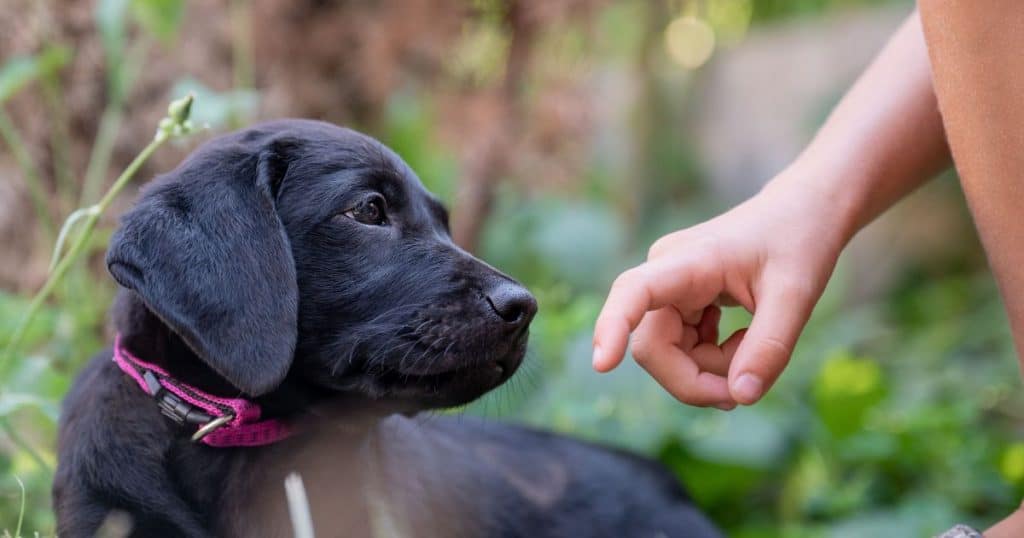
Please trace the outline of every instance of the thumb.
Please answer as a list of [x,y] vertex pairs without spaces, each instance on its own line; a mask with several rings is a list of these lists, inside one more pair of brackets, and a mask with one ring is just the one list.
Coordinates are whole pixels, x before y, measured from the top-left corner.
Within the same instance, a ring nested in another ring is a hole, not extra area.
[[731,395],[736,402],[747,405],[757,402],[775,382],[788,363],[798,338],[809,318],[817,298],[804,287],[777,287],[768,289],[757,301],[751,324],[737,350],[729,372],[729,386]]

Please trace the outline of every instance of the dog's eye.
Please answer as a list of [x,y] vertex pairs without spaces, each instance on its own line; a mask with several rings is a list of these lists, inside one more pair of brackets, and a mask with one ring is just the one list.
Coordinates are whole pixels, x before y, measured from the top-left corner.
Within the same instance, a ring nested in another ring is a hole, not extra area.
[[386,223],[386,216],[385,212],[386,202],[380,195],[373,195],[362,200],[352,208],[344,212],[343,215],[358,222],[369,225],[382,225]]

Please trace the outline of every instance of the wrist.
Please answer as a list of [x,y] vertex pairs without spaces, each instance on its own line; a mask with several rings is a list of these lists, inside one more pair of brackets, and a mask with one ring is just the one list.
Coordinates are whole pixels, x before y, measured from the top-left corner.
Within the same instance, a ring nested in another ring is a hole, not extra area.
[[841,249],[867,224],[878,214],[870,202],[871,198],[869,190],[872,182],[868,171],[857,167],[824,162],[812,156],[802,155],[763,187],[759,195],[769,197],[783,196],[798,208],[827,239]]

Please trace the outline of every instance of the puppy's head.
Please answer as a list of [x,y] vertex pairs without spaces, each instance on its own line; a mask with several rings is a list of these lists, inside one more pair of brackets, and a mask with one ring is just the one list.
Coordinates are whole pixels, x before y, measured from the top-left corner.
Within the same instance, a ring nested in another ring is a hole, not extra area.
[[466,403],[506,381],[521,363],[536,302],[520,284],[455,246],[449,236],[447,211],[396,154],[368,136],[320,122],[291,120],[267,123],[207,142],[174,171],[156,181],[123,220],[107,254],[108,269],[120,284],[133,291],[220,376],[247,394],[261,395],[274,389],[288,375],[323,388],[412,402],[426,408]]

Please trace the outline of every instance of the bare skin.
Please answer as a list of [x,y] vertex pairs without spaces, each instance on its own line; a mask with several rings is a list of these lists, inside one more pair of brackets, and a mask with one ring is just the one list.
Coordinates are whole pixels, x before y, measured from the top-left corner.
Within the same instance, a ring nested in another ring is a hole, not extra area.
[[[1013,336],[1018,350],[1024,349],[1024,252],[1020,245],[1024,234],[1024,221],[1021,216],[1024,191],[1024,109],[1021,105],[1024,89],[1024,6],[1011,0],[977,0],[970,2],[920,0],[919,5],[933,72],[934,85],[950,146],[960,175],[962,186],[1007,310]],[[1024,536],[1024,512],[1018,511],[985,533],[992,538]]]
[[[797,339],[822,292],[842,249],[861,227],[949,164],[949,155],[931,83],[930,69],[918,16],[911,16],[837,107],[807,149],[756,196],[713,220],[662,237],[651,247],[647,262],[623,273],[613,285],[595,328],[593,366],[602,373],[615,368],[623,358],[629,336],[633,332],[633,355],[640,364],[680,401],[692,405],[726,407],[757,402],[785,368]],[[750,328],[719,343],[717,337],[718,301],[745,306],[754,315]]]
[[[1024,237],[1024,220],[1020,216],[1024,189],[1018,180],[1024,167],[1024,109],[1019,103],[1024,90],[1024,10],[1010,0],[974,2],[920,0],[921,14],[911,15],[829,117],[807,149],[757,195],[728,212],[702,224],[664,236],[652,246],[646,262],[623,273],[614,283],[595,326],[593,368],[608,372],[620,364],[632,333],[633,358],[682,403],[726,409],[757,402],[781,374],[843,248],[862,227],[951,163],[947,133],[970,206],[1005,301],[1018,350],[1024,346],[1024,254],[1013,239]],[[719,342],[720,304],[739,304],[754,314],[750,327]],[[1024,536],[1024,512],[1018,511],[985,533],[991,538]]]

